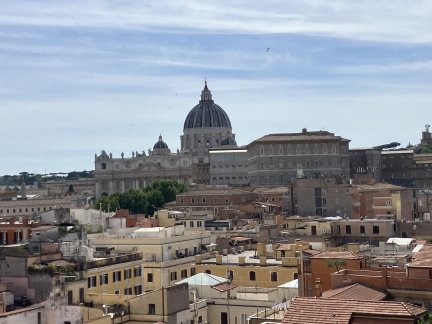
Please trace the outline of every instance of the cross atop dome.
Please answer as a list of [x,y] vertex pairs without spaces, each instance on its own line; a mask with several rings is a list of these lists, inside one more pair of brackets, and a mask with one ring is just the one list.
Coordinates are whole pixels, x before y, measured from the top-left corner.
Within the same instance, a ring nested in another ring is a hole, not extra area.
[[207,82],[205,79],[205,86],[203,90],[202,89],[201,97],[201,101],[213,101],[211,92],[207,86]]

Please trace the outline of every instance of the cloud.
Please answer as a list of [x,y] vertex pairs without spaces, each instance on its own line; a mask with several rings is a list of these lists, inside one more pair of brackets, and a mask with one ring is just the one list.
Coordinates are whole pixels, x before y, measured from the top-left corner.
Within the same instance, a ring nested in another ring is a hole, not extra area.
[[125,1],[117,2],[103,0],[67,2],[18,0],[9,3],[3,10],[0,21],[4,25],[48,26],[82,28],[87,27],[97,28],[130,29],[142,31],[184,33],[190,32],[207,33],[261,34],[284,33],[329,36],[360,40],[411,43],[432,43],[432,36],[429,32],[432,28],[432,3],[426,0],[414,1],[405,0],[325,1],[312,0],[272,1],[261,2],[257,0],[204,2],[197,0],[182,1],[177,0],[150,2]]

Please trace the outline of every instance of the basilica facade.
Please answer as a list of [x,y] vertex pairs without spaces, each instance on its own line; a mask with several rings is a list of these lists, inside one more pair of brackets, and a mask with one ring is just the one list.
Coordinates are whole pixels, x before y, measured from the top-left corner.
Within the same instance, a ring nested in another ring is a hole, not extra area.
[[145,187],[149,183],[158,179],[172,179],[184,183],[209,183],[210,178],[209,171],[209,150],[221,148],[235,148],[237,145],[229,117],[223,109],[214,102],[206,81],[199,103],[191,109],[184,122],[183,133],[180,137],[180,148],[176,152],[172,152],[161,136],[148,153],[135,151],[127,158],[123,152],[119,158],[102,151],[99,155],[95,154],[95,171],[96,197]]

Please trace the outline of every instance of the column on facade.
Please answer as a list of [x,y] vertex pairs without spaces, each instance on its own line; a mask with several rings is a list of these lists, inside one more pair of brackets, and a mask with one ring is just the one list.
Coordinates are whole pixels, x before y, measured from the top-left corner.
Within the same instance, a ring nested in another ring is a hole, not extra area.
[[112,195],[114,193],[113,186],[113,182],[114,181],[110,180],[108,185],[109,195]]

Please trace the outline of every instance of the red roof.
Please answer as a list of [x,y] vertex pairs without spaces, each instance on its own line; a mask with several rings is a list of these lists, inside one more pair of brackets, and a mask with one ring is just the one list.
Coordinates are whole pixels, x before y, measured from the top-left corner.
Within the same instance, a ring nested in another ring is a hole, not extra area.
[[419,307],[404,302],[382,301],[354,300],[345,300],[329,298],[303,297],[298,297],[293,299],[291,305],[287,311],[281,324],[296,324],[300,323],[307,324],[313,324],[317,323],[326,324],[335,324],[352,323],[354,318],[358,316],[362,318],[373,317],[373,323],[379,323],[379,318],[394,319],[392,320],[413,318],[427,313],[427,308]]
[[349,251],[341,251],[339,252],[323,252],[318,254],[311,257],[311,259],[336,259],[355,260],[359,260],[365,258],[353,252]]
[[232,289],[238,287],[235,284],[226,282],[221,282],[223,283],[217,284],[211,287],[221,292],[224,292]]
[[359,283],[335,289],[328,290],[321,295],[325,298],[348,299],[357,299],[368,300],[372,301],[373,300],[377,301],[382,300],[386,297],[386,294],[378,290],[367,287]]

